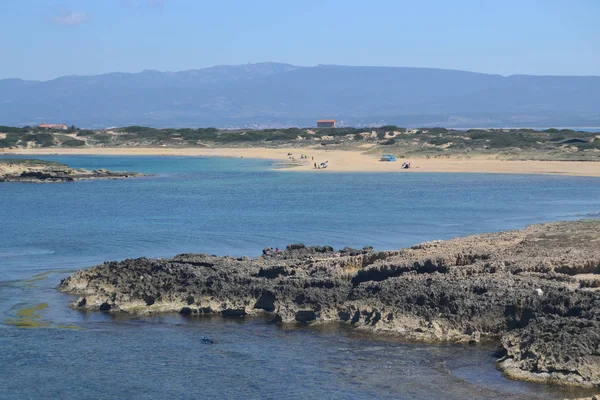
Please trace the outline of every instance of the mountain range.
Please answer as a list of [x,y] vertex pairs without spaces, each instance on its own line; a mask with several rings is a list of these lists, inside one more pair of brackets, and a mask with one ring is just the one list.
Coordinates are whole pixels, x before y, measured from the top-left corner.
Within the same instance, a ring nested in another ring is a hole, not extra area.
[[259,63],[235,66],[221,66],[177,72],[143,71],[139,73],[113,73],[91,76],[66,76],[47,81],[12,79],[0,80],[0,125],[35,125],[43,122],[73,124],[79,127],[98,128],[110,126],[145,125],[156,127],[248,127],[314,126],[317,119],[336,119],[340,125],[359,126],[392,124],[401,126],[488,127],[568,127],[600,126],[600,76],[542,76],[520,75],[506,76],[442,69],[395,67],[359,67],[328,65],[302,67],[279,63]]

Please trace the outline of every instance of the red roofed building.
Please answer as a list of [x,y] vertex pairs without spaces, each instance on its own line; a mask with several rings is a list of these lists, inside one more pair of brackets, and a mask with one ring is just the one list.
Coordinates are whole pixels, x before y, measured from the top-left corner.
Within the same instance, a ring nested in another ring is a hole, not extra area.
[[335,128],[336,126],[336,120],[317,120],[317,128]]
[[39,126],[39,128],[43,129],[54,130],[68,130],[68,126],[64,124],[51,124],[41,123]]

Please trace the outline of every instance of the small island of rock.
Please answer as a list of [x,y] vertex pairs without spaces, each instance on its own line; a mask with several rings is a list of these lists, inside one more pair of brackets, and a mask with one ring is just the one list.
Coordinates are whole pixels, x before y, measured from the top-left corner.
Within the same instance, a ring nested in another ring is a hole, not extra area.
[[477,235],[445,241],[428,242],[402,250],[374,252],[371,248],[334,250],[330,247],[306,247],[302,245],[290,245],[282,253],[265,249],[263,256],[254,259],[183,253],[170,259],[130,259],[119,262],[108,262],[76,273],[62,281],[59,287],[61,291],[80,296],[73,306],[79,309],[139,313],[176,312],[191,317],[210,314],[232,317],[266,314],[279,323],[312,324],[326,322],[345,323],[360,329],[398,334],[405,338],[428,341],[456,341],[476,344],[481,340],[499,340],[498,367],[511,377],[518,379],[559,382],[600,387],[600,219],[534,225],[523,230]]
[[93,170],[81,169],[75,169],[63,164],[57,162],[32,159],[0,159],[0,182],[70,182],[83,180],[104,179],[122,179],[142,176],[142,174],[133,172],[111,171],[104,169]]

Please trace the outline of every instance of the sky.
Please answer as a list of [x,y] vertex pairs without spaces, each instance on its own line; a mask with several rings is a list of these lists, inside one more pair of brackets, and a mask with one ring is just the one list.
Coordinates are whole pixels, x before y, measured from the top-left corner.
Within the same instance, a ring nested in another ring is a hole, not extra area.
[[1,33],[0,46],[0,79],[11,78],[46,80],[65,75],[92,75],[111,72],[138,72],[146,69],[173,71],[203,68],[216,65],[234,65],[270,61],[306,66],[322,64],[445,68],[506,75],[519,74],[550,75],[600,75],[600,0],[256,0],[0,0]]

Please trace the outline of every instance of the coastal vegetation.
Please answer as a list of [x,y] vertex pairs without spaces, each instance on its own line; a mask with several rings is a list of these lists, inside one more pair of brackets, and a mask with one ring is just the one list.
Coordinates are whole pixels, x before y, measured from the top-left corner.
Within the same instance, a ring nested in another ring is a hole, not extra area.
[[299,147],[314,146],[318,148],[335,148],[349,150],[359,148],[363,151],[377,152],[382,146],[389,153],[401,157],[449,157],[453,156],[468,157],[480,155],[495,156],[507,159],[564,160],[600,161],[600,134],[567,129],[480,129],[456,130],[439,127],[410,129],[388,125],[374,128],[343,127],[339,128],[288,128],[255,130],[251,129],[239,129],[231,130],[212,128],[161,129],[143,126],[134,126],[97,130],[71,128],[67,131],[59,132],[46,131],[33,127],[12,127],[0,126],[0,149],[38,148],[125,147],[157,147],[180,148],[209,147]]

